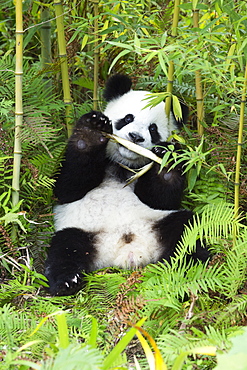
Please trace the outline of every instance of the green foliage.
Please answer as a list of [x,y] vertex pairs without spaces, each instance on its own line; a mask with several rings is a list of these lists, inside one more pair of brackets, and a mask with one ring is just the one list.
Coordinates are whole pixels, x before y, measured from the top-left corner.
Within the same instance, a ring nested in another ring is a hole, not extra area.
[[215,368],[215,370],[222,370],[226,369],[239,370],[246,370],[247,366],[247,353],[246,349],[247,331],[247,327],[243,328],[242,333],[235,337],[231,339],[232,345],[232,346],[230,350],[226,353],[219,353],[217,356],[218,364]]
[[[200,141],[188,128],[185,141],[178,138],[185,150],[182,156],[177,155],[172,144],[163,164],[172,159],[185,161],[188,180],[187,192],[183,204],[196,211],[194,226],[186,229],[177,254],[170,263],[151,265],[140,271],[133,272],[110,269],[87,275],[85,288],[74,297],[52,298],[36,286],[45,286],[44,277],[38,273],[43,271],[43,259],[53,231],[52,220],[52,187],[65,149],[64,106],[61,95],[60,66],[54,46],[51,57],[52,63],[44,69],[40,60],[40,15],[43,7],[49,8],[52,19],[54,12],[51,3],[24,2],[24,120],[22,134],[21,202],[13,208],[11,202],[11,190],[14,114],[15,11],[12,2],[0,0],[1,59],[0,64],[0,136],[1,144],[0,165],[0,246],[1,257],[0,316],[0,357],[2,369],[63,369],[134,368],[133,352],[143,370],[148,368],[147,361],[135,340],[127,345],[134,331],[125,338],[130,322],[135,323],[145,316],[144,329],[154,337],[169,369],[211,369],[232,368],[237,364],[245,366],[246,352],[241,345],[246,338],[246,330],[232,341],[232,337],[240,331],[239,326],[246,324],[246,294],[246,219],[236,219],[231,204],[232,183],[235,161],[236,129],[239,113],[240,94],[243,83],[242,73],[246,58],[246,1],[182,2],[177,38],[170,37],[171,23],[174,3],[159,1],[99,1],[99,29],[98,38],[100,57],[99,83],[102,87],[109,72],[124,72],[134,76],[134,87],[154,91],[156,101],[165,97],[168,64],[172,61],[175,67],[174,94],[184,98],[190,107],[192,128],[196,101],[194,83],[194,72],[201,71],[205,106],[205,137]],[[66,1],[64,14],[71,87],[74,103],[74,115],[78,116],[91,109],[92,103],[94,40],[93,25],[93,2],[81,2],[77,4]],[[192,250],[198,237],[206,242],[215,255],[208,264],[187,264],[181,259]],[[246,211],[246,145],[244,142],[241,193],[242,209]],[[199,29],[193,28],[191,12],[195,4],[200,11]],[[55,22],[51,21],[53,42],[55,35]]]

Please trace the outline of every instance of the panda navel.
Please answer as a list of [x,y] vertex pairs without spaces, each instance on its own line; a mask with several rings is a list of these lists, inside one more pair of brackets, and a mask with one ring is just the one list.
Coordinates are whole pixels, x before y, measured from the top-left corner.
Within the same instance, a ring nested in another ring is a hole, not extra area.
[[127,234],[123,234],[121,239],[127,244],[131,243],[135,238],[135,235],[132,233],[127,233],[129,234],[125,233]]

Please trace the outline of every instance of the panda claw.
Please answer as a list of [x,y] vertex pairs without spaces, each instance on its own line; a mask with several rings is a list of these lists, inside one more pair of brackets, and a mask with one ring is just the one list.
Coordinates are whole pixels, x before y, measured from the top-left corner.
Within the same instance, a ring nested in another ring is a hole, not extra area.
[[49,281],[50,286],[49,291],[52,296],[64,296],[76,294],[82,287],[83,285],[81,274],[77,273],[70,278],[68,275],[63,279],[63,277],[61,276],[54,281],[53,279]]
[[167,149],[162,147],[154,147],[152,150],[155,154],[161,158],[164,156],[167,151]]

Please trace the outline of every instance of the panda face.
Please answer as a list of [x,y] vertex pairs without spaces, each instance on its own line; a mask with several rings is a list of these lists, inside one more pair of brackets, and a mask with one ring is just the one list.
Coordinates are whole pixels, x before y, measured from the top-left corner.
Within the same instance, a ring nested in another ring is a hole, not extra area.
[[[113,129],[113,133],[118,136],[133,142],[145,148],[150,149],[155,145],[161,141],[166,141],[172,132],[176,127],[173,117],[168,121],[165,111],[165,104],[162,102],[151,108],[144,108],[149,102],[146,100],[148,92],[146,91],[136,91],[130,90],[130,91],[121,96],[110,101],[107,106],[104,113],[112,121]],[[109,141],[107,148],[107,154],[110,159],[117,162],[133,168],[137,168],[142,166],[149,161],[145,158],[129,150],[117,143]]]

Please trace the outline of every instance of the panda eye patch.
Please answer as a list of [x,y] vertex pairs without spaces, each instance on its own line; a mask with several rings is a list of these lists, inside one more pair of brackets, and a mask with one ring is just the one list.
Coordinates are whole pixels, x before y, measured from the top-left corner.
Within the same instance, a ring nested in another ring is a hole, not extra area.
[[149,127],[149,131],[151,136],[151,140],[153,144],[157,143],[160,139],[160,135],[159,134],[157,125],[154,123],[152,123]]
[[127,114],[124,118],[117,121],[115,125],[116,129],[119,130],[121,129],[128,124],[134,121],[134,115],[130,114]]
[[126,123],[127,124],[133,122],[134,118],[135,117],[131,114],[129,114],[125,116],[124,120]]

